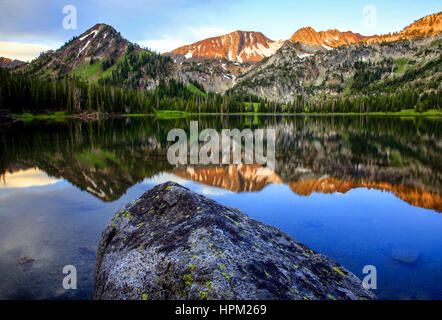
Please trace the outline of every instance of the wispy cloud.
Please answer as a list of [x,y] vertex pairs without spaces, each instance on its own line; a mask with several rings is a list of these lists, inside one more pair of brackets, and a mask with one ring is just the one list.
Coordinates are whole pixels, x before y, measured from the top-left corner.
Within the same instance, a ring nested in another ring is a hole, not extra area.
[[205,187],[205,186],[200,189],[200,191],[201,193],[206,195],[209,196],[222,196],[228,194],[226,193],[230,193],[230,191],[217,188],[213,187]]
[[32,169],[23,170],[13,173],[6,173],[1,177],[3,181],[0,184],[0,188],[25,188],[39,186],[44,186],[54,184],[62,180],[61,179],[51,178],[44,172],[36,168],[30,168]]
[[166,38],[162,39],[150,40],[139,41],[138,44],[143,47],[146,47],[154,51],[162,53],[167,52],[169,52],[177,48],[187,44],[183,39],[171,38]]
[[18,42],[10,42],[0,41],[0,56],[12,59],[17,59],[23,61],[30,61],[37,57],[41,52],[55,49],[58,47],[51,47],[47,45],[43,44],[24,43]]

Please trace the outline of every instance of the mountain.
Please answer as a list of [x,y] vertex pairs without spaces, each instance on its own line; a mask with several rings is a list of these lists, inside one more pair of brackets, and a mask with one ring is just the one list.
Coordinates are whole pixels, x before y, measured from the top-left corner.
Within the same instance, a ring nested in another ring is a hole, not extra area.
[[242,31],[236,31],[228,34],[203,40],[190,45],[183,46],[172,51],[171,53],[183,55],[188,59],[193,57],[210,58],[227,59],[231,61],[244,62],[256,62],[272,55],[282,46],[283,42],[281,41],[274,41],[268,38],[260,32]]
[[442,197],[437,192],[433,192],[417,187],[411,187],[385,182],[376,182],[345,180],[338,179],[326,176],[291,182],[284,181],[278,174],[257,165],[233,165],[226,167],[200,167],[198,168],[188,167],[184,170],[177,170],[172,173],[178,177],[202,183],[206,185],[220,188],[234,192],[258,192],[262,190],[267,186],[273,184],[287,184],[294,193],[301,196],[309,196],[313,193],[333,194],[338,193],[344,194],[354,189],[361,188],[380,190],[384,192],[390,192],[399,198],[414,206],[435,210],[441,213],[442,209]]
[[298,42],[307,44],[312,45],[321,46],[326,49],[336,48],[337,47],[361,42],[368,38],[356,33],[349,31],[345,32],[341,32],[335,29],[331,30],[316,32],[312,27],[308,27],[298,30],[288,41],[294,42]]
[[93,81],[100,80],[112,85],[148,89],[154,88],[159,77],[167,77],[172,67],[172,61],[169,57],[160,55],[144,49],[126,40],[111,26],[104,24],[97,24],[80,35],[74,38],[55,51],[44,52],[36,59],[21,69],[26,73],[39,76],[43,78],[53,78],[67,75],[81,78],[85,80]]
[[393,93],[406,89],[420,94],[431,94],[431,89],[442,90],[442,85],[440,81],[441,71],[442,33],[441,12],[417,20],[399,33],[380,36],[363,36],[356,33],[333,30],[318,32],[311,28],[304,28],[296,32],[273,56],[258,63],[254,67],[238,77],[231,91],[245,95],[255,95],[269,100],[294,103],[300,95],[316,102],[322,96],[335,97],[342,96]]
[[[196,58],[208,58],[225,59],[238,62],[258,62],[265,58],[273,55],[287,41],[274,41],[259,32],[236,31],[225,35],[210,38],[199,41],[193,44],[180,47],[167,54],[183,55],[186,59]],[[430,15],[416,21],[402,31],[394,34],[365,36],[351,31],[342,32],[335,29],[317,32],[311,27],[306,27],[296,31],[288,41],[294,43],[298,42],[319,48],[330,50],[341,46],[360,43],[365,43],[388,42],[407,39],[412,39],[431,36],[439,34],[442,30],[441,13],[436,14]]]
[[432,209],[442,213],[442,198],[440,194],[416,187],[410,187],[384,182],[375,182],[343,180],[327,177],[322,179],[313,179],[304,181],[292,182],[288,183],[291,190],[295,193],[302,196],[308,196],[315,192],[318,193],[328,194],[339,193],[344,194],[353,189],[361,188],[374,189],[392,193],[399,198],[408,203],[414,206],[428,209]]
[[184,169],[173,171],[173,174],[183,179],[195,181],[227,190],[238,192],[260,191],[270,184],[282,184],[283,182],[281,178],[274,172],[259,165],[255,164],[253,165],[235,165],[216,167],[193,167],[189,166]]
[[386,35],[368,37],[365,41],[369,43],[386,41],[388,42],[407,39],[413,39],[423,37],[427,37],[437,35],[442,32],[442,12],[426,16],[416,21],[410,25],[400,32]]
[[[301,96],[310,99],[320,98],[326,95],[330,97],[344,97],[354,95],[396,93],[405,89],[421,94],[432,89],[442,89],[442,83],[438,80],[442,73],[441,70],[442,34],[435,36],[411,40],[403,40],[392,42],[368,43],[361,43],[338,47],[332,50],[321,49],[316,45],[310,45],[288,42],[271,57],[256,64],[251,70],[237,78],[236,84],[231,91],[245,95],[253,95],[273,101],[288,102],[295,102]],[[311,52],[306,51],[309,45]]]
[[407,27],[402,31],[398,33],[383,35],[364,36],[358,33],[354,33],[350,31],[345,32],[341,32],[335,29],[317,32],[312,27],[306,27],[299,30],[293,34],[289,41],[294,42],[298,42],[311,45],[321,46],[327,49],[335,48],[346,45],[360,43],[372,43],[387,42],[433,36],[442,32],[442,12],[426,16],[416,21]]
[[0,57],[0,68],[9,69],[14,69],[24,64],[25,64],[25,62],[18,60],[13,60],[8,58],[2,57]]
[[403,30],[400,34],[407,38],[426,37],[438,34],[442,32],[442,12],[426,16],[418,20]]
[[93,66],[97,61],[102,63],[106,60],[112,62],[118,60],[127,50],[130,43],[122,37],[113,27],[103,24],[96,24],[96,25],[63,45],[62,47],[55,51],[50,51],[43,53],[27,67],[25,69],[28,73],[44,75],[54,75],[70,73],[90,79],[94,79],[98,76],[99,68],[93,71],[88,66]]
[[[224,93],[229,92],[258,97],[280,102],[293,102],[301,96],[307,99],[315,98],[321,95],[329,97],[359,94],[393,92],[401,88],[415,90],[420,95],[442,88],[439,79],[440,74],[441,30],[441,12],[416,21],[399,33],[379,36],[363,36],[357,33],[332,30],[318,32],[309,27],[298,30],[288,41],[274,41],[259,32],[237,31],[222,36],[206,39],[162,55],[149,51],[127,41],[110,25],[98,24],[68,42],[58,50],[45,52],[29,64],[18,65],[15,70],[45,79],[69,76],[125,88],[153,90],[159,85],[161,78],[167,82],[171,79],[178,80],[194,90],[193,84],[207,92]],[[422,80],[429,85],[422,86]]]

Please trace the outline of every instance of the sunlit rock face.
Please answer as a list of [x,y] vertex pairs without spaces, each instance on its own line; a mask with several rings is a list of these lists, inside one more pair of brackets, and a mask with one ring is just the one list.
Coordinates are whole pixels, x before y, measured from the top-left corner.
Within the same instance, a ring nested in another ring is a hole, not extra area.
[[406,39],[413,39],[421,37],[427,37],[437,35],[442,32],[442,12],[426,16],[416,21],[410,25],[400,32],[396,33],[378,36],[372,36],[365,40],[369,43],[377,42],[390,41],[394,41]]
[[266,168],[259,165],[230,165],[232,166],[204,167],[188,167],[179,171],[172,172],[178,177],[235,192],[258,192],[268,185],[287,183],[291,190],[295,193],[302,196],[308,196],[315,192],[327,194],[340,193],[346,193],[353,189],[360,188],[365,188],[391,192],[396,196],[414,206],[430,209],[442,212],[442,198],[440,194],[416,187],[397,185],[388,182],[384,182],[345,180],[326,176],[291,182],[285,181],[276,173]]
[[260,191],[266,186],[274,183],[279,184],[283,183],[281,179],[277,174],[270,170],[259,165],[231,165],[229,166],[205,167],[188,167],[184,170],[180,171],[174,171],[175,175],[182,178],[199,182],[208,185],[221,188],[235,192]]
[[349,32],[341,32],[335,29],[331,30],[316,32],[312,27],[308,27],[298,30],[290,39],[291,42],[298,42],[313,45],[321,46],[325,48],[333,48],[341,46],[360,42],[367,38],[357,33]]
[[[204,58],[214,58],[240,62],[256,62],[260,61],[264,58],[272,56],[286,41],[273,41],[260,32],[246,31],[240,31],[238,30],[231,33],[202,40],[192,44],[180,47],[170,52],[172,54],[177,54],[182,55],[189,59],[197,57]],[[413,23],[400,32],[391,34],[382,35],[364,36],[360,34],[349,31],[342,32],[338,30],[334,29],[323,31],[316,31],[311,27],[304,27],[295,32],[288,41],[295,43],[296,42],[316,46],[323,49],[330,50],[341,46],[359,43],[371,43],[409,39],[432,36],[441,33],[442,29],[442,12],[424,17]]]
[[323,48],[330,49],[346,45],[358,43],[366,43],[389,42],[407,39],[412,39],[420,37],[426,37],[436,35],[442,32],[442,12],[435,14],[429,15],[422,18],[413,23],[400,32],[391,34],[367,36],[363,36],[358,33],[354,33],[350,31],[342,32],[335,29],[317,32],[312,27],[306,27],[301,29],[294,33],[290,39],[291,42],[298,42],[313,45],[322,46]]
[[334,178],[322,178],[295,182],[289,182],[288,184],[292,191],[299,195],[308,196],[315,192],[328,194],[335,193],[346,193],[351,190],[357,188],[365,188],[391,192],[396,196],[414,206],[431,209],[442,212],[442,198],[439,194],[421,189],[417,188],[395,185],[390,183],[357,181],[346,181]]
[[188,59],[195,57],[212,58],[226,59],[231,61],[244,62],[256,62],[272,55],[282,46],[283,42],[281,41],[274,41],[268,38],[260,32],[240,31],[236,31],[228,34],[203,40],[190,45],[183,46],[172,51],[171,53],[184,55]]

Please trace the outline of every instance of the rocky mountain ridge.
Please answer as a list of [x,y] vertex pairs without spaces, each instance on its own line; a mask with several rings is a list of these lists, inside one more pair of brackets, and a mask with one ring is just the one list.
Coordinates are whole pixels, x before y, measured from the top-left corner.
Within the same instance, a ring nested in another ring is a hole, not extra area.
[[405,28],[400,32],[391,34],[364,36],[358,33],[354,33],[350,31],[342,32],[335,29],[317,32],[311,27],[302,28],[293,34],[289,41],[294,42],[298,42],[313,45],[321,46],[329,50],[346,45],[360,43],[373,43],[390,42],[402,40],[409,40],[424,37],[434,36],[442,32],[442,12],[426,16],[414,22]]
[[428,15],[414,22],[405,28],[400,32],[396,33],[378,36],[376,35],[367,38],[363,41],[369,43],[380,42],[389,42],[401,40],[407,40],[438,35],[442,32],[442,12],[439,13]]
[[[204,40],[192,45],[179,48],[173,51],[173,57],[181,64],[195,65],[193,68],[181,68],[180,78],[185,80],[189,77],[193,80],[202,83],[206,90],[223,93],[229,90],[246,95],[253,95],[273,101],[294,102],[298,96],[314,96],[319,94],[336,95],[351,91],[356,87],[362,87],[358,80],[354,87],[355,77],[366,77],[370,79],[369,84],[375,86],[385,79],[393,80],[410,70],[420,70],[428,60],[435,61],[436,67],[422,75],[417,76],[418,80],[425,78],[431,82],[437,81],[439,72],[437,58],[440,53],[440,42],[442,27],[440,12],[415,21],[399,33],[383,35],[365,36],[350,31],[342,32],[335,29],[317,32],[311,27],[301,28],[287,41],[272,42],[276,52],[270,55],[265,54],[249,56],[239,55],[234,57],[221,39],[230,38],[231,34]],[[355,66],[357,62],[378,64],[361,76]],[[265,45],[272,41],[262,35],[257,38]],[[236,51],[242,53],[249,50],[247,46],[242,51],[235,47]],[[214,70],[219,76],[213,77]],[[216,46],[216,51],[212,50],[211,46]],[[410,89],[416,89],[413,83]],[[407,75],[405,82],[410,82]],[[234,69],[227,66],[236,65]]]
[[[62,47],[55,51],[49,51],[42,54],[28,66],[24,67],[24,71],[33,74],[48,75],[55,76],[59,74],[72,74],[77,69],[84,65],[93,65],[95,61],[104,61],[105,59],[116,60],[124,54],[131,43],[124,39],[113,27],[103,24],[97,24],[80,35],[65,43]],[[90,78],[94,79],[94,73]]]
[[254,95],[271,100],[285,102],[295,102],[298,96],[311,97],[323,95],[332,96],[359,94],[364,90],[373,93],[383,93],[389,87],[385,85],[397,86],[400,82],[401,90],[406,88],[420,92],[425,91],[427,87],[440,88],[442,84],[437,80],[441,74],[440,64],[441,44],[442,34],[430,37],[379,43],[361,43],[338,47],[332,50],[316,49],[312,46],[306,50],[306,44],[286,42],[275,55],[256,64],[254,68],[240,76],[232,90],[245,95]]
[[130,42],[122,37],[113,27],[105,24],[97,24],[91,28],[67,42],[59,50],[45,52],[29,64],[19,67],[17,71],[43,78],[53,79],[60,76],[76,77],[88,81],[101,81],[109,85],[142,89],[154,89],[158,83],[159,78],[167,78],[174,63],[170,57],[159,55]]
[[180,47],[170,52],[172,54],[178,54],[183,55],[187,60],[195,57],[225,59],[232,61],[245,62],[257,62],[263,59],[271,56],[287,41],[294,43],[298,42],[312,46],[321,47],[328,50],[342,46],[360,43],[370,43],[389,42],[401,40],[407,40],[438,35],[442,30],[442,12],[426,16],[416,21],[405,28],[401,32],[391,34],[366,36],[350,31],[342,32],[336,29],[316,32],[312,27],[305,27],[300,29],[293,34],[291,38],[286,41],[273,41],[260,32],[255,32],[237,31],[221,36],[205,39],[192,44]]
[[274,41],[268,38],[260,32],[242,31],[238,30],[228,34],[203,40],[190,45],[180,47],[172,51],[171,53],[184,55],[187,60],[194,57],[225,59],[232,61],[243,62],[256,62],[272,55],[282,46],[283,42],[281,41]]
[[299,30],[293,34],[289,41],[293,42],[297,42],[307,44],[321,46],[326,49],[330,50],[337,47],[361,42],[367,38],[357,33],[354,33],[350,31],[345,32],[341,32],[335,29],[331,30],[317,32],[311,27],[307,27]]
[[13,60],[8,58],[2,57],[0,57],[0,68],[10,69],[14,69],[24,64],[25,64],[25,62],[15,59]]
[[[362,87],[382,94],[383,81],[390,83],[401,77],[406,77],[400,86],[423,92],[422,81],[430,83],[430,87],[439,88],[440,63],[439,58],[441,50],[441,12],[418,20],[397,34],[367,37],[356,33],[333,30],[318,32],[311,28],[304,28],[295,33],[289,41],[274,41],[258,32],[237,31],[223,36],[206,39],[189,46],[185,46],[163,55],[156,54],[126,40],[113,27],[103,24],[98,24],[68,42],[56,51],[45,52],[29,64],[19,65],[13,70],[45,78],[53,78],[67,75],[89,81],[99,81],[114,86],[151,90],[157,87],[160,79],[176,79],[186,84],[197,83],[207,92],[225,93],[230,92],[256,96],[278,102],[293,102],[300,96],[311,98],[320,95],[336,96],[355,92],[359,94]],[[410,77],[408,71],[415,72]],[[426,69],[428,63],[433,64]]]

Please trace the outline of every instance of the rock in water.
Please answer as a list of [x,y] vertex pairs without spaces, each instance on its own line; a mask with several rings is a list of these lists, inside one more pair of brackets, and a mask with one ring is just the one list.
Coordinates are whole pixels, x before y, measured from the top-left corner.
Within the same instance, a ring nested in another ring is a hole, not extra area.
[[361,282],[357,277],[326,256],[314,252],[277,228],[255,221],[238,209],[226,207],[172,182],[168,182],[155,187],[117,213],[112,222],[103,232],[96,255],[94,299],[372,299],[376,298],[370,291],[363,289]]
[[392,250],[392,258],[395,260],[405,264],[413,264],[418,260],[420,253],[420,251],[415,249],[409,248],[411,249],[403,248],[397,248]]

